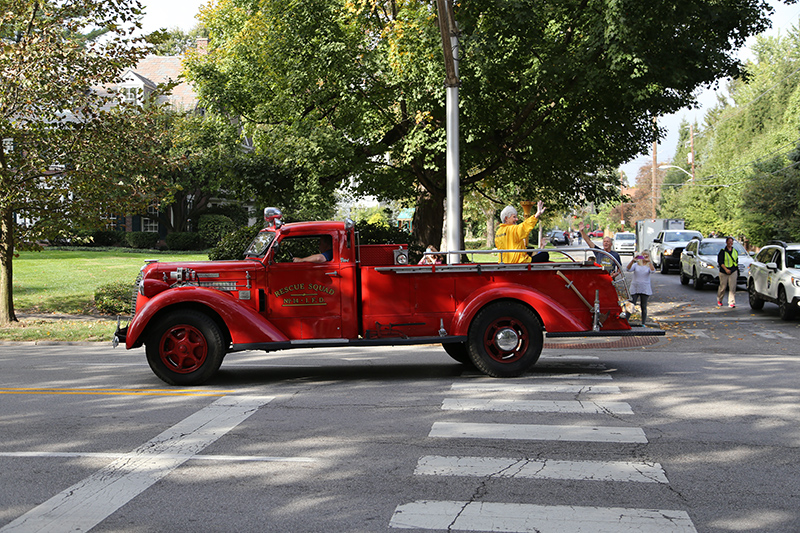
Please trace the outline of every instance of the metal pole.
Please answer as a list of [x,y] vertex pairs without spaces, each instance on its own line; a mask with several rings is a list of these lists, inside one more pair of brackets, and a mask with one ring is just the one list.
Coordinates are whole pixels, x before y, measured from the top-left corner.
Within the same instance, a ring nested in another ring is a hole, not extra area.
[[[446,90],[446,241],[447,251],[452,251],[460,249],[461,241],[461,210],[459,155],[459,113],[458,104],[459,100],[458,57],[458,38],[451,0],[437,0],[437,5],[439,17],[439,24],[442,37],[446,76],[445,84]],[[457,254],[447,254],[448,264],[457,264],[461,261]]]

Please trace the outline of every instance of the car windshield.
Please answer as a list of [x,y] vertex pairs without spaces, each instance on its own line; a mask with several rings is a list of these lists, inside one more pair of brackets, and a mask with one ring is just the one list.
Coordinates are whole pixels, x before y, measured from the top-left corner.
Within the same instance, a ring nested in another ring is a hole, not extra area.
[[614,239],[621,240],[635,240],[635,235],[633,234],[617,234]]
[[269,246],[275,237],[275,233],[271,231],[261,231],[255,238],[246,250],[244,255],[247,257],[258,257],[263,256]]
[[786,250],[786,268],[800,268],[800,250]]
[[677,242],[688,241],[695,237],[702,237],[698,232],[676,232],[674,233],[666,233],[664,239],[665,242]]

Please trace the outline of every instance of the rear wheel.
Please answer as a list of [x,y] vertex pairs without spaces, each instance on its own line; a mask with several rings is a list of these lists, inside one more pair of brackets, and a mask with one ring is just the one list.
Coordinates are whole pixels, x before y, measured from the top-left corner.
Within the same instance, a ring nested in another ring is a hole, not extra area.
[[149,365],[158,378],[169,384],[185,386],[201,384],[211,377],[220,367],[224,354],[223,337],[217,324],[205,314],[195,311],[176,311],[165,316],[151,332],[146,343],[146,354]]
[[782,320],[787,321],[793,319],[795,315],[795,311],[787,300],[785,289],[781,285],[778,290],[778,299],[779,315]]
[[748,293],[749,303],[750,307],[754,310],[761,310],[764,305],[764,300],[759,297],[756,291],[755,286],[753,280],[750,280],[748,287]]
[[512,377],[521,375],[537,362],[543,347],[543,329],[539,319],[531,309],[519,303],[506,301],[490,304],[478,313],[469,328],[467,348],[472,361],[479,370],[488,375],[495,377]]
[[456,361],[463,364],[472,365],[472,362],[469,355],[466,342],[458,342],[456,343],[443,343],[442,346],[447,354]]

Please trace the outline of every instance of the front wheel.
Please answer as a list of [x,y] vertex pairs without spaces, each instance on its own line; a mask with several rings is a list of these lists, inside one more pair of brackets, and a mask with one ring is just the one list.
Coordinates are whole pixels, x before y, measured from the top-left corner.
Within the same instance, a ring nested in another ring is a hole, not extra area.
[[512,377],[521,375],[538,361],[544,342],[543,328],[539,319],[531,309],[519,303],[504,301],[488,305],[477,314],[469,328],[467,348],[472,361],[479,370],[488,375],[495,377]]
[[201,384],[211,377],[219,368],[225,353],[222,334],[216,323],[205,314],[195,311],[176,311],[165,316],[151,332],[146,343],[146,354],[149,365],[158,378],[169,384],[184,386]]
[[778,293],[778,299],[779,315],[782,320],[787,321],[793,319],[795,315],[795,311],[792,307],[790,302],[788,302],[785,290],[782,286],[779,286]]
[[693,271],[694,289],[697,290],[701,290],[704,286],[704,282],[698,275],[695,269]]
[[660,273],[665,275],[669,273],[669,268],[666,260],[664,256],[662,254],[661,258],[660,267]]
[[680,277],[680,283],[683,285],[688,285],[689,282],[691,278],[687,275],[684,272],[682,267],[681,266]]
[[749,304],[752,310],[759,310],[763,309],[764,304],[764,300],[759,297],[756,291],[755,286],[753,280],[750,280],[748,287],[748,292]]

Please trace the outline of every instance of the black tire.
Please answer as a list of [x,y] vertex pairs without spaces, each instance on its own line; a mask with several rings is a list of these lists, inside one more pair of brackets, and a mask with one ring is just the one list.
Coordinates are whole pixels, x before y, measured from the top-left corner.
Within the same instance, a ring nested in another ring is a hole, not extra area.
[[468,352],[467,345],[465,342],[459,342],[455,343],[443,343],[442,346],[445,351],[451,358],[460,363],[467,365],[472,366],[472,361]]
[[[531,309],[519,303],[507,301],[503,301],[490,304],[477,313],[469,328],[467,348],[472,362],[482,373],[495,377],[513,377],[521,375],[538,361],[544,342],[543,328],[539,319]],[[504,340],[509,346],[497,345]],[[504,338],[500,338],[501,333]]]
[[662,254],[661,258],[660,267],[660,273],[665,275],[669,273],[669,267],[666,260],[664,256]]
[[694,289],[697,290],[702,290],[705,284],[705,283],[698,275],[696,271],[697,270],[693,270],[693,277],[694,283],[693,281]]
[[764,300],[759,297],[755,289],[753,280],[750,280],[748,287],[748,292],[749,304],[752,310],[759,310],[763,309],[764,304]]
[[682,268],[681,266],[680,277],[680,281],[682,285],[688,285],[691,278],[684,273]]
[[780,318],[785,321],[792,320],[795,316],[795,312],[791,305],[787,300],[785,289],[781,286],[779,286],[778,293],[778,305]]
[[225,352],[222,333],[216,323],[207,315],[197,311],[186,310],[173,312],[160,319],[148,336],[146,343],[146,354],[149,365],[158,378],[169,384],[183,386],[202,384],[217,372],[222,362]]

